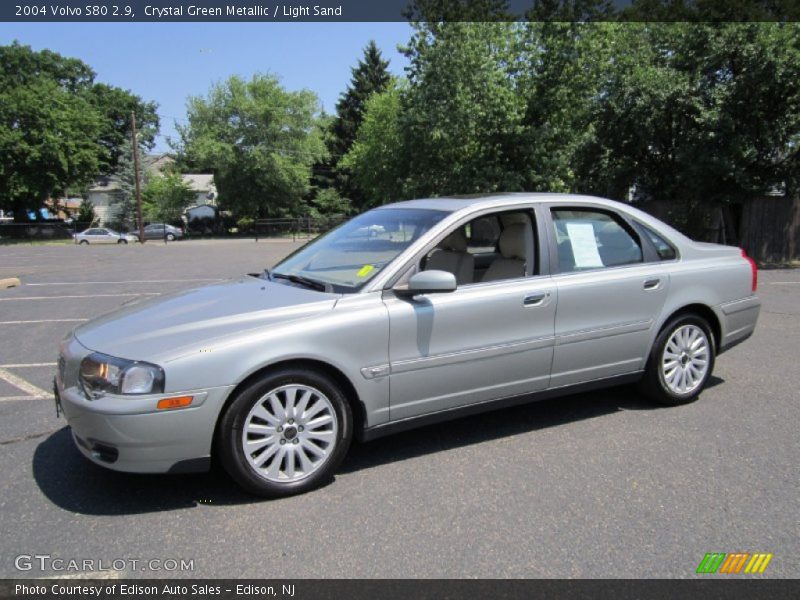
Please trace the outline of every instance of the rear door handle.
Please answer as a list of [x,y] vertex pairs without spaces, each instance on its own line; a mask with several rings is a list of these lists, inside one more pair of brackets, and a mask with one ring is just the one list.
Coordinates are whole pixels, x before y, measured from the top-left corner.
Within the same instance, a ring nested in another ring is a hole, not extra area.
[[649,279],[644,282],[643,287],[646,290],[652,290],[658,288],[661,281],[658,277],[653,279]]
[[523,300],[523,306],[541,306],[546,296],[545,292],[539,292],[526,295]]

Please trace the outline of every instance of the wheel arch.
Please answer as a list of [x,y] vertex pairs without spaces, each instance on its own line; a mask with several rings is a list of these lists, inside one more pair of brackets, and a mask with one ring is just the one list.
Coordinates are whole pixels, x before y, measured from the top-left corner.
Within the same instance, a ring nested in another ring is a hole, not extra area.
[[675,310],[664,319],[659,327],[658,334],[660,334],[669,322],[678,317],[683,315],[694,314],[699,316],[706,320],[711,328],[714,341],[715,350],[718,354],[722,341],[722,326],[719,318],[712,308],[706,304],[698,303],[692,303],[683,306]]
[[226,399],[216,419],[211,454],[215,455],[218,441],[220,424],[223,416],[240,391],[250,385],[253,381],[270,373],[286,367],[304,368],[316,371],[331,378],[340,387],[351,407],[353,419],[353,433],[356,438],[361,439],[366,419],[366,409],[355,387],[347,376],[339,369],[329,363],[320,360],[308,358],[292,358],[265,365],[253,372],[235,386]]

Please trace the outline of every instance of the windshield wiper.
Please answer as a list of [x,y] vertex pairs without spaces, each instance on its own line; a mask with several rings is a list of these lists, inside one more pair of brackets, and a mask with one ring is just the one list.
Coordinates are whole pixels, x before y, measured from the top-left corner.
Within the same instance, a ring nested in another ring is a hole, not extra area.
[[272,281],[272,276],[268,268],[265,268],[262,273],[247,273],[247,275],[256,278],[266,279],[268,281]]
[[332,287],[331,284],[327,284],[310,278],[294,274],[273,273],[272,277],[276,279],[285,279],[294,283],[300,284],[312,289],[325,292],[332,291]]

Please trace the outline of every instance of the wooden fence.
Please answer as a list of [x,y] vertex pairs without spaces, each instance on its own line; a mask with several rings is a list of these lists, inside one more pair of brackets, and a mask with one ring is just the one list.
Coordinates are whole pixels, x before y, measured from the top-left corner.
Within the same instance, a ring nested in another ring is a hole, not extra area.
[[753,200],[743,204],[739,228],[740,246],[747,250],[748,254],[760,262],[785,263],[800,259],[800,200],[786,197],[767,197]]
[[745,249],[749,256],[763,263],[786,263],[800,259],[800,198],[778,197],[768,196],[733,205],[707,205],[695,206],[689,219],[681,218],[687,209],[668,202],[651,201],[638,206],[643,210],[672,225],[696,240],[739,246]]

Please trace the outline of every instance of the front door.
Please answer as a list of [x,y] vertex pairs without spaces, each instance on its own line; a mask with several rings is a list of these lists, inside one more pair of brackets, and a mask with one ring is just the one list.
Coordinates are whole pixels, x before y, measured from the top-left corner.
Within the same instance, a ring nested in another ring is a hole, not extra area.
[[[550,277],[537,275],[535,239],[531,213],[515,213],[501,213],[498,218],[497,239],[487,245],[485,228],[465,226],[466,249],[454,243],[452,230],[442,237],[442,248],[451,254],[461,276],[471,280],[449,293],[433,293],[401,299],[389,290],[383,295],[390,319],[390,357],[391,419],[396,420],[427,414],[494,399],[538,391],[548,387],[552,359],[556,305],[556,290]],[[477,273],[470,277],[463,273],[464,263],[473,266]],[[480,261],[471,256],[458,256],[459,252],[468,254],[474,250],[480,254]],[[438,270],[448,263],[443,260],[436,260]],[[484,265],[496,261],[495,267]],[[425,268],[424,258],[419,268]]]

